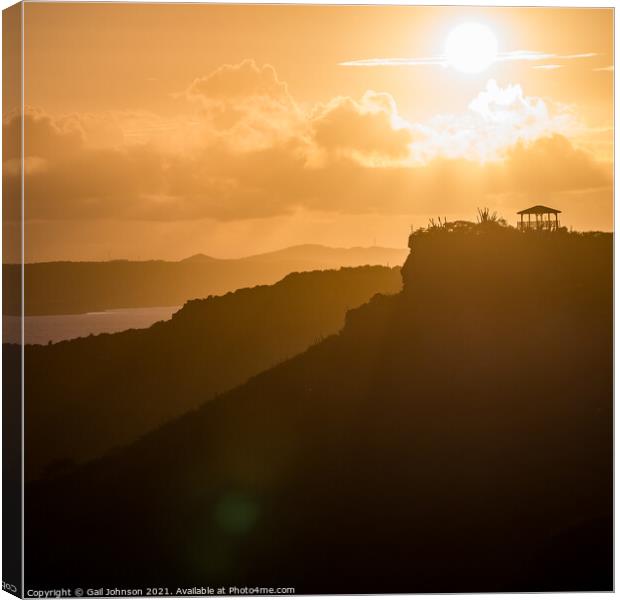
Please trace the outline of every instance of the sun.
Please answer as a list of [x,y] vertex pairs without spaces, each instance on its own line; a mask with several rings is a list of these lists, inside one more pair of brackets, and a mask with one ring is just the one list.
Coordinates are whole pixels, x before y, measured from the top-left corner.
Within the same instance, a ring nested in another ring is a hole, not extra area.
[[446,41],[445,54],[448,64],[463,73],[478,73],[484,70],[494,62],[497,56],[498,45],[496,36],[489,28],[478,23],[469,22],[458,25],[449,34]]

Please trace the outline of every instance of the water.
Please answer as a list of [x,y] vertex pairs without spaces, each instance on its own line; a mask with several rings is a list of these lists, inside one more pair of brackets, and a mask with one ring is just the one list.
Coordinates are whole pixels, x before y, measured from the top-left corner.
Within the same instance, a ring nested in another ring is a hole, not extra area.
[[[179,310],[179,306],[159,307],[116,309],[83,314],[61,315],[27,316],[24,324],[26,343],[31,344],[46,344],[50,341],[54,343],[60,341],[101,333],[110,333],[139,328],[146,328],[158,321],[170,319],[173,313]],[[19,341],[19,330],[20,322],[19,317],[3,316],[3,341],[15,343]]]

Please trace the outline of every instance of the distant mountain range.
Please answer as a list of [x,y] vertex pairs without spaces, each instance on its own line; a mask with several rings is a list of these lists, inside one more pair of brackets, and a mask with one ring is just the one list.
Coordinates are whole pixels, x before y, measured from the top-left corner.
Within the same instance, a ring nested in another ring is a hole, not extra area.
[[340,265],[341,261],[365,264],[374,264],[379,261],[383,262],[393,260],[399,261],[400,266],[407,256],[407,248],[399,249],[375,246],[369,247],[355,247],[347,248],[331,247],[315,244],[303,244],[289,247],[271,252],[254,255],[237,259],[221,259],[198,253],[179,262],[208,262],[219,261],[234,262],[239,261],[262,262],[277,262],[293,260],[302,262],[306,261],[314,263],[321,262],[335,266],[354,266],[352,265]]
[[[198,254],[177,262],[153,260],[149,261],[65,262],[30,263],[25,266],[25,315],[71,314],[108,310],[106,309],[181,305],[190,299],[222,294],[241,288],[274,283],[289,273],[295,272],[367,265],[401,266],[408,252],[404,249],[376,247],[333,248],[317,245],[300,245],[268,253],[236,259],[220,259]],[[3,299],[5,315],[20,315],[19,299],[9,291],[19,289],[20,265],[3,265],[3,276],[5,280]]]
[[[213,586],[293,586],[298,594],[464,592],[609,591],[613,588],[613,244],[611,235],[526,234],[498,227],[430,231],[412,236],[413,251],[403,267],[403,292],[380,297],[348,313],[344,329],[131,445],[58,477],[26,486],[26,571],[31,589],[111,585],[126,587],[171,586],[179,582],[209,582]],[[267,303],[253,317],[226,323],[219,334],[204,339],[207,330],[191,327],[186,338],[187,352],[196,354],[195,369],[209,368],[223,332],[238,328],[239,340],[253,331],[254,319],[268,314],[261,336],[269,334],[272,316],[287,310],[285,305]],[[131,383],[135,402],[144,402],[147,411],[152,390],[146,378],[158,376],[155,369],[173,371],[178,346]],[[70,363],[78,374],[85,368],[104,369],[111,349],[98,362],[76,350]],[[97,396],[114,398],[123,383],[117,376]],[[276,338],[287,339],[288,328],[300,317],[293,309]],[[142,369],[140,359],[124,362],[126,373]],[[252,334],[245,351],[255,348],[260,338]],[[82,403],[92,401],[85,388]]]

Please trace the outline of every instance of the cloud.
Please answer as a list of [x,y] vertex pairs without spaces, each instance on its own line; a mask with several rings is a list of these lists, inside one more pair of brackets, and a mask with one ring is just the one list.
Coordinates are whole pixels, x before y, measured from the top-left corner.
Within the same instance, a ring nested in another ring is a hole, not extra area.
[[495,80],[489,80],[484,88],[468,105],[468,110],[460,114],[439,115],[419,126],[425,133],[425,137],[416,141],[412,146],[412,153],[419,161],[424,162],[438,156],[453,158],[463,157],[473,161],[499,160],[503,157],[505,149],[521,142],[528,142],[540,137],[558,133],[568,137],[576,127],[576,119],[566,107],[554,105],[539,98],[526,96],[520,85],[507,85],[501,88]]
[[509,84],[504,87],[500,87],[495,80],[489,80],[484,90],[479,93],[469,104],[468,108],[485,122],[505,128],[509,128],[516,139],[502,139],[503,145],[509,145],[515,142],[517,137],[530,138],[536,137],[548,132],[563,128],[566,113],[559,113],[557,117],[553,116],[546,102],[540,98],[524,96],[522,87],[517,84]]
[[359,101],[346,97],[336,98],[318,110],[311,122],[313,138],[319,147],[330,152],[342,153],[346,156],[356,156],[380,159],[385,158],[392,159],[405,158],[409,153],[409,147],[414,139],[414,133],[411,127],[399,116],[394,99],[390,94],[367,91]]
[[594,67],[593,71],[608,72],[613,72],[614,70],[614,66],[612,65],[603,67],[595,68]]
[[[127,145],[116,148],[92,148],[87,142],[81,120],[75,116],[54,117],[39,109],[27,108],[24,114],[24,131],[26,219],[52,219],[70,215],[74,218],[108,216],[116,211],[125,217],[131,215],[132,199],[161,187],[163,158],[152,145]],[[3,156],[3,188],[9,194],[16,194],[20,184],[19,158],[10,154]],[[21,126],[21,119],[17,113],[3,119],[3,139],[9,140]]]
[[574,147],[566,137],[557,134],[547,137],[543,137],[530,144],[520,143],[507,150],[505,165],[508,186],[525,193],[548,195],[552,192],[561,192],[601,188],[611,185],[612,179],[611,168],[598,163],[586,152]]
[[[171,222],[198,219],[229,221],[294,214],[300,210],[350,214],[418,214],[458,212],[497,196],[529,195],[541,201],[548,195],[573,191],[611,188],[610,169],[568,141],[574,118],[563,108],[525,94],[519,85],[500,86],[491,80],[461,114],[440,115],[424,123],[410,123],[400,115],[392,95],[369,90],[359,98],[336,97],[303,113],[273,68],[246,61],[237,65],[227,65],[191,83],[184,94],[196,109],[192,114],[172,119],[145,113],[53,116],[39,109],[28,109],[25,115],[26,183],[26,216],[27,220],[109,219]],[[2,179],[6,190],[15,192],[20,185],[17,157],[7,148]],[[5,140],[20,127],[17,114],[4,118]]]
[[[83,149],[85,140],[84,132],[79,123],[70,117],[54,118],[39,109],[27,107],[25,115],[25,126],[27,130],[27,137],[25,141],[25,151],[28,157],[48,158],[52,157],[56,158],[78,153]],[[21,121],[18,114],[13,112],[3,118],[3,160],[19,158],[19,148],[10,141],[21,137]]]
[[595,53],[563,54],[548,53],[525,50],[519,50],[500,54],[499,53],[497,60],[500,61],[531,61],[554,60],[570,60],[592,58],[599,55]]
[[236,65],[225,64],[206,76],[195,79],[184,92],[185,98],[202,106],[203,135],[218,136],[239,150],[253,150],[267,147],[284,139],[299,127],[302,119],[301,113],[295,102],[289,93],[287,84],[280,80],[273,66],[267,64],[260,66],[252,59],[247,59]]
[[548,70],[554,70],[559,69],[563,67],[563,65],[552,64],[548,64],[546,65],[536,65],[531,68],[537,69]]
[[[373,58],[343,61],[337,64],[340,66],[349,67],[383,67],[388,66],[392,67],[429,66],[435,66],[448,67],[449,63],[445,54],[429,57],[383,58]],[[597,56],[597,53],[564,54],[547,53],[543,52],[526,50],[519,50],[498,54],[494,61],[497,63],[505,62],[526,61],[560,60],[564,61],[591,58]]]
[[247,59],[236,65],[223,65],[207,76],[195,79],[186,92],[189,97],[198,98],[206,103],[213,102],[228,103],[232,102],[245,101],[250,98],[276,99],[284,106],[292,106],[293,102],[288,92],[287,85],[279,79],[273,66],[267,64],[259,67],[253,59]]
[[437,56],[435,57],[420,57],[398,58],[375,58],[352,60],[340,62],[337,66],[352,67],[371,67],[394,66],[448,66],[447,58],[443,56]]

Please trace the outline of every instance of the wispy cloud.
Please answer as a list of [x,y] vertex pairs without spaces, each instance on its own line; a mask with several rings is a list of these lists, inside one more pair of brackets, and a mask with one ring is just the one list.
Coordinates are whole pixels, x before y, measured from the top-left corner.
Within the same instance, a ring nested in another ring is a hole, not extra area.
[[593,71],[613,72],[614,71],[614,67],[615,66],[611,65],[610,66],[595,68],[594,67]]
[[547,53],[536,51],[520,50],[504,53],[500,53],[496,59],[498,62],[505,61],[531,61],[554,60],[570,60],[591,58],[598,55],[595,53],[563,54]]
[[536,65],[531,68],[537,69],[550,70],[552,70],[559,69],[563,67],[563,65],[551,64],[548,64],[544,65]]
[[[339,63],[339,66],[352,67],[413,66],[438,66],[447,67],[449,63],[446,56],[440,55],[429,57],[373,58],[345,61]],[[598,55],[594,53],[565,54],[565,55],[526,50],[517,50],[498,54],[494,62],[531,61],[559,60],[562,61],[591,58]],[[553,68],[559,68],[561,65],[553,65]],[[609,68],[604,68],[604,70],[609,70]],[[552,67],[549,64],[547,68]]]
[[354,67],[398,66],[409,66],[432,65],[447,66],[448,63],[445,57],[422,57],[418,58],[375,58],[347,61],[339,63],[339,66]]

